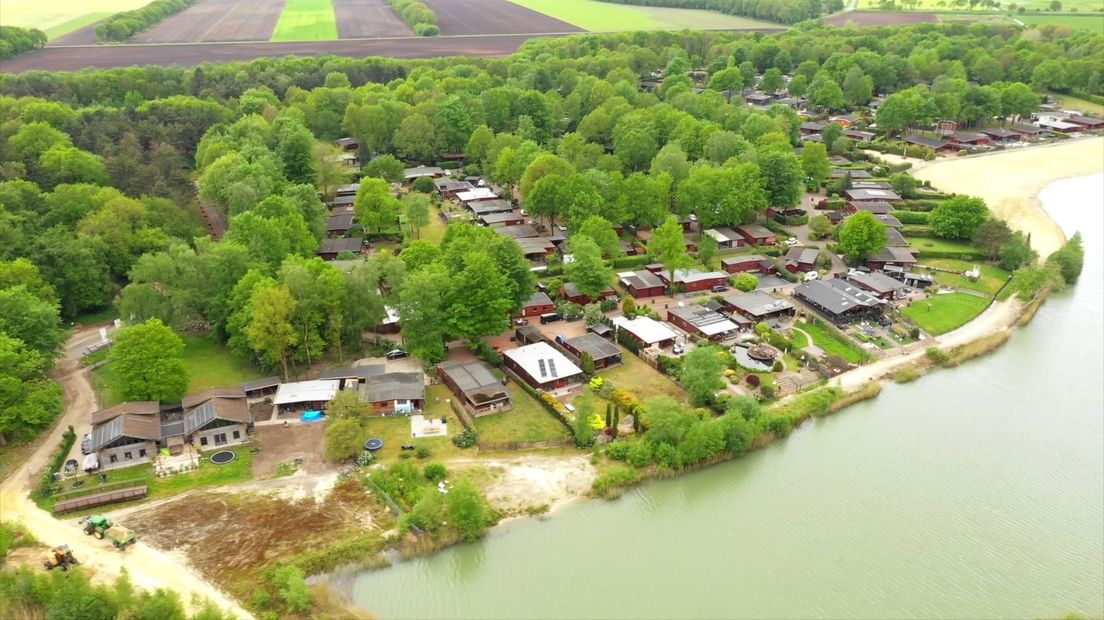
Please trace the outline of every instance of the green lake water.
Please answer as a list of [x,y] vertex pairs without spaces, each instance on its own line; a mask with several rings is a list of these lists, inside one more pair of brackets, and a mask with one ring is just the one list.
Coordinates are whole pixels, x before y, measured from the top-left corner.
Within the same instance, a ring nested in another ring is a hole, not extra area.
[[486,540],[378,571],[332,577],[332,585],[378,618],[1041,618],[1076,612],[1097,618],[1104,610],[1104,174],[1053,183],[1040,198],[1067,232],[1080,228],[1086,239],[1086,269],[1077,288],[1050,298],[1031,324],[996,353],[949,371],[936,372],[908,385],[888,385],[878,398],[801,427],[788,439],[742,459],[676,479],[645,484],[613,502],[590,501],[569,507],[545,521],[519,520],[495,529]]

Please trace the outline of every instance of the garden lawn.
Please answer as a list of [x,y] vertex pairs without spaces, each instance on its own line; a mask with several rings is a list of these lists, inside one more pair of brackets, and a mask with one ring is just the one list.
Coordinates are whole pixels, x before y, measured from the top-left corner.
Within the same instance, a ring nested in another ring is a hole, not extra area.
[[78,325],[87,326],[96,325],[110,322],[119,316],[115,307],[109,307],[101,310],[79,315],[75,321]]
[[1048,96],[1064,109],[1078,109],[1090,114],[1104,115],[1104,106],[1068,95],[1048,92]]
[[430,210],[429,224],[421,229],[419,239],[425,240],[439,246],[443,240],[447,226],[441,218],[440,210],[435,207]]
[[[214,387],[235,387],[246,381],[259,378],[262,376],[247,363],[234,356],[226,346],[220,343],[211,334],[179,334],[184,343],[184,363],[189,375],[188,394],[199,392]],[[93,387],[98,390],[101,407],[110,407],[122,402],[116,385],[117,379],[111,364],[107,363],[93,371]]]
[[849,341],[840,339],[827,329],[818,324],[799,322],[795,326],[804,331],[812,337],[814,345],[831,355],[835,355],[850,363],[857,364],[863,360],[865,353],[857,346]]
[[332,0],[288,0],[272,35],[271,41],[309,41],[334,40],[338,38]]
[[613,382],[615,388],[624,389],[633,394],[642,401],[657,395],[667,395],[683,403],[689,402],[689,397],[685,390],[673,381],[642,361],[633,354],[622,347],[622,364],[609,370],[602,370],[597,374]]
[[650,30],[786,28],[784,25],[702,10],[610,4],[593,0],[509,0],[514,3],[593,32]]
[[508,387],[513,407],[511,411],[503,412],[479,417],[474,421],[479,440],[496,443],[521,442],[568,439],[570,436],[562,424],[558,421],[530,395],[512,382]]
[[[926,259],[923,265],[955,270],[960,273],[947,273],[936,271],[931,272],[936,282],[942,285],[981,292],[991,298],[995,296],[997,292],[1007,281],[1010,273],[993,265],[950,259]],[[981,278],[976,282],[972,282],[963,276],[962,272],[972,269],[975,265],[981,268]]]
[[935,295],[925,300],[918,300],[906,307],[901,312],[923,330],[932,335],[939,335],[952,331],[965,324],[980,314],[989,305],[989,300],[966,292]]
[[364,423],[362,441],[372,437],[383,439],[384,447],[375,454],[380,461],[389,463],[398,460],[402,453],[401,446],[407,444],[418,447],[425,446],[431,450],[432,456],[425,462],[445,460],[456,457],[471,455],[471,451],[463,451],[451,442],[451,437],[462,432],[464,428],[446,400],[453,397],[446,386],[439,384],[426,387],[426,402],[424,414],[436,418],[446,417],[448,426],[449,437],[412,438],[410,431],[410,420],[407,416],[385,417],[371,417]]
[[933,252],[962,255],[965,260],[969,260],[982,254],[978,248],[967,242],[942,239],[930,237],[906,237],[911,247],[920,250],[920,259],[925,260],[925,252]]

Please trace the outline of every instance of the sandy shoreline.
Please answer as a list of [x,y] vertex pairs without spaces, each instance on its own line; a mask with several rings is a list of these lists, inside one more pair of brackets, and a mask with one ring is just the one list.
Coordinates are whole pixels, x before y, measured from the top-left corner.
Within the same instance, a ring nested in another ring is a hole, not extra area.
[[916,169],[912,174],[919,179],[928,181],[939,190],[982,197],[996,216],[1006,221],[1011,228],[1031,233],[1033,246],[1043,258],[1059,248],[1066,240],[1064,233],[1044,210],[1037,197],[1043,187],[1061,179],[1084,176],[1104,171],[1104,136],[1004,151],[990,155],[943,160]]

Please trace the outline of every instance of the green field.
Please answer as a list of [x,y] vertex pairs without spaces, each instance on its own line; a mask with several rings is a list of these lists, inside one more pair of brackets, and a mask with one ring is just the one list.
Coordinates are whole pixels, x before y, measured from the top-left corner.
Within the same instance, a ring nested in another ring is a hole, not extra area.
[[52,39],[71,32],[114,13],[138,8],[147,4],[152,0],[89,0],[81,2],[73,0],[3,0],[0,4],[0,24],[7,26],[33,27],[43,30]]
[[979,250],[968,242],[949,240],[930,237],[908,237],[907,239],[911,247],[915,248],[920,250],[921,254],[920,258],[924,259],[923,252],[934,252],[960,254],[964,256],[977,256],[981,254]]
[[[185,345],[184,354],[184,363],[189,375],[188,394],[195,393],[214,387],[231,387],[262,376],[245,362],[233,355],[226,346],[218,342],[211,335],[181,334]],[[116,378],[110,363],[93,371],[94,386],[99,392],[102,407],[109,407],[122,402],[115,386]]]
[[332,4],[332,0],[288,0],[272,35],[271,41],[303,41],[334,40],[338,38],[335,18]]
[[516,385],[510,384],[509,391],[513,407],[511,411],[479,417],[474,421],[479,440],[496,443],[554,440],[571,438],[566,429],[530,395]]
[[[935,280],[939,284],[957,288],[978,291],[990,297],[995,296],[998,290],[1004,285],[1010,273],[992,265],[952,259],[927,259],[921,264],[946,269],[952,269],[960,273],[931,272]],[[972,282],[960,274],[976,266],[980,267],[982,277],[976,282]]]
[[[964,5],[957,5],[950,0],[916,0],[915,4],[911,3],[907,5],[899,0],[892,2],[885,2],[881,0],[858,0],[857,9],[883,9],[892,10],[892,8],[922,11],[951,12],[972,12],[980,15],[997,13],[993,11],[986,11],[979,9],[971,11]],[[1104,7],[1104,3],[1099,0],[1061,0],[1062,11],[1068,11],[1072,8],[1076,8],[1080,12],[1101,11]],[[1022,0],[1015,2],[1017,7],[1022,6],[1028,11],[1048,11],[1052,0]]]
[[1084,30],[1104,34],[1104,14],[1100,13],[1084,14],[1032,14],[1016,15],[1016,19],[1028,25],[1043,25],[1050,24],[1067,27],[1074,30]]
[[838,337],[832,332],[818,324],[799,322],[795,326],[808,334],[813,340],[813,344],[829,355],[835,355],[853,364],[859,364],[866,355],[857,345]]
[[952,293],[933,296],[925,300],[915,301],[901,312],[923,330],[932,335],[940,335],[954,330],[978,316],[989,304],[988,299],[965,293]]
[[597,32],[610,31],[709,29],[785,28],[783,25],[709,11],[658,7],[651,7],[611,4],[590,0],[509,0],[514,3],[569,23],[585,30]]
[[1067,109],[1077,109],[1089,114],[1104,115],[1104,105],[1094,103],[1068,95],[1063,95],[1051,92],[1048,92],[1048,96],[1053,100],[1061,107]]

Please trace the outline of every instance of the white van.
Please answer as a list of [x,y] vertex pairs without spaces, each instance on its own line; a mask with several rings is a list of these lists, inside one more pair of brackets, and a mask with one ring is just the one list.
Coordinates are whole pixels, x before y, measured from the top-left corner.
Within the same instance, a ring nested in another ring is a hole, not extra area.
[[817,271],[809,271],[805,273],[804,280],[806,282],[810,282],[818,279],[819,275]]

